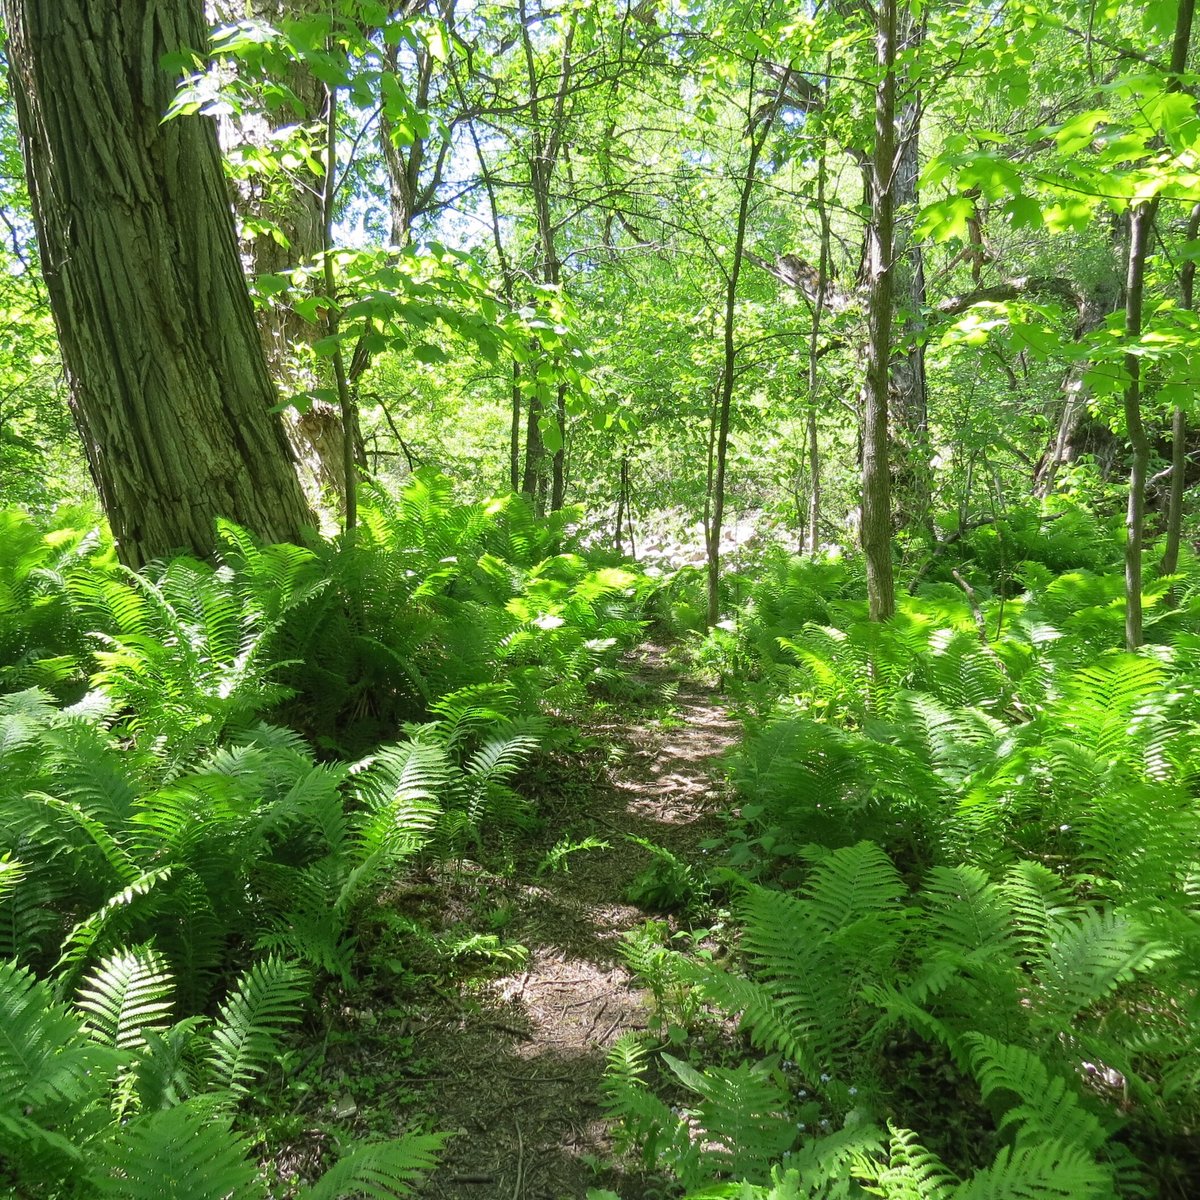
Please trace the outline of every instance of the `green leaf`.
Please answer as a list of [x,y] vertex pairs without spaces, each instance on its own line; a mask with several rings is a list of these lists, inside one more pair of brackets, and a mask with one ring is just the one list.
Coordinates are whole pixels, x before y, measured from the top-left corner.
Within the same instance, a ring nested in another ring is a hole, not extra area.
[[412,347],[412,354],[417,361],[426,364],[435,364],[447,361],[447,355],[441,348],[431,343],[422,343]]
[[974,200],[965,196],[954,196],[945,200],[932,203],[923,209],[916,223],[915,230],[918,237],[941,242],[954,238],[965,238],[968,231],[968,222],[974,212],[975,206]]
[[1045,226],[1053,233],[1061,233],[1069,231],[1085,232],[1091,224],[1094,210],[1098,201],[1094,198],[1077,197],[1064,199],[1047,207],[1044,212]]
[[1013,228],[1018,229],[1024,228],[1035,229],[1041,228],[1043,224],[1043,212],[1041,204],[1030,196],[1023,194],[1012,195],[1003,206],[1001,211],[1008,219]]

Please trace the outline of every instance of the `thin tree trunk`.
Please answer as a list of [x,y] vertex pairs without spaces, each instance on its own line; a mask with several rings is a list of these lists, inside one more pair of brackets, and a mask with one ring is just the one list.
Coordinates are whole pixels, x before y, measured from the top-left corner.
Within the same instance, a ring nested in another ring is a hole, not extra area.
[[[493,177],[484,157],[481,143],[473,119],[466,122],[479,167],[480,175],[488,201],[493,241],[501,274],[502,295],[510,308],[515,305],[515,280],[513,271],[504,246],[497,196]],[[522,404],[520,363],[514,358],[512,365],[512,380],[510,396],[509,485],[514,493],[521,489],[521,430]],[[466,102],[456,78],[455,83],[464,107]]]
[[[737,347],[735,337],[737,291],[744,255],[751,196],[757,176],[757,164],[791,77],[788,69],[783,74],[773,102],[764,110],[751,115],[748,124],[750,148],[741,188],[732,259],[726,279],[723,337],[723,362],[712,471],[711,504],[707,526],[707,623],[710,628],[719,620],[720,544],[725,504],[727,455],[735,377]],[[756,73],[752,64],[748,87],[752,104],[754,97]]]
[[[1184,493],[1186,489],[1187,447],[1187,417],[1181,406],[1175,405],[1172,416],[1172,462],[1166,534],[1166,544],[1160,570],[1163,575],[1172,575],[1177,571],[1181,540]],[[1194,311],[1195,260],[1189,257],[1182,267],[1180,279],[1182,308],[1186,311]],[[1193,243],[1200,234],[1200,204],[1195,204],[1190,215],[1186,233],[1186,240]]]
[[520,470],[521,464],[520,443],[522,402],[521,404],[520,365],[514,358],[512,366],[510,440],[509,455],[509,480],[510,490],[515,493],[520,489]]
[[[1124,409],[1131,460],[1126,522],[1125,573],[1126,605],[1125,634],[1127,649],[1137,649],[1143,642],[1142,588],[1142,545],[1144,525],[1145,491],[1149,457],[1149,444],[1141,415],[1141,397],[1140,356],[1128,351],[1125,356],[1125,367],[1128,379],[1124,394]],[[1155,210],[1153,200],[1136,205],[1131,214],[1129,265],[1126,293],[1125,334],[1130,341],[1141,336],[1145,265]]]
[[205,556],[215,549],[214,518],[224,516],[271,540],[296,540],[312,521],[278,415],[270,411],[276,401],[243,276],[213,122],[199,116],[162,121],[175,92],[175,81],[160,65],[164,56],[204,44],[205,30],[198,0],[58,0],[4,0],[2,7],[15,99],[44,271],[77,420],[97,487],[123,562],[134,567],[181,548]]
[[[544,133],[541,127],[539,85],[529,19],[525,0],[519,0],[519,19],[530,92],[529,111],[531,126],[530,187],[533,195],[544,283],[554,288],[561,286],[561,263],[557,251],[551,205],[551,189],[565,130],[566,99],[569,93],[572,74],[572,49],[577,27],[577,20],[572,18],[564,33],[561,55],[559,80],[548,129]],[[565,491],[565,387],[559,386],[555,414],[559,427],[559,445],[552,457],[552,482],[550,504],[552,512],[561,507]],[[534,450],[534,459],[539,469],[544,456],[540,426],[530,423],[531,436],[526,445]],[[526,477],[530,473],[527,449]]]
[[619,478],[618,500],[615,524],[615,544],[618,555],[623,554],[624,534],[623,526],[628,485],[628,455],[623,455],[621,459]]
[[557,387],[556,416],[562,441],[552,460],[552,484],[550,504],[550,512],[561,510],[565,501],[566,477],[566,384],[561,382]]
[[[1125,632],[1127,649],[1134,650],[1143,644],[1142,568],[1146,481],[1148,472],[1149,444],[1141,414],[1141,357],[1131,349],[1125,355],[1127,382],[1124,393],[1124,409],[1131,459],[1126,525],[1125,574],[1126,608]],[[1131,212],[1124,332],[1128,343],[1133,343],[1141,337],[1145,268],[1159,199],[1157,195],[1133,206]],[[1175,31],[1167,91],[1176,91],[1180,85],[1180,75],[1186,67],[1195,0],[1180,0]]]
[[[922,99],[919,90],[912,86],[908,70],[897,70],[896,91],[906,96],[902,111],[896,114],[899,134],[892,191],[894,234],[892,263],[896,276],[893,286],[893,302],[903,314],[897,334],[899,349],[890,362],[894,462],[890,465],[893,473],[897,525],[930,527],[931,491],[924,311],[927,303],[923,248],[912,232],[919,205],[920,146]],[[925,17],[917,17],[906,4],[897,15],[899,51],[909,54],[919,52],[925,37]]]
[[348,381],[342,345],[337,338],[340,322],[332,250],[335,194],[338,99],[336,87],[329,86],[327,94],[326,111],[326,155],[323,199],[322,255],[324,294],[328,302],[327,335],[333,338],[332,362],[341,423],[342,443],[341,467],[344,490],[343,533],[352,536],[357,524],[357,461],[358,431],[357,406]]
[[[818,410],[820,377],[818,347],[825,307],[830,265],[831,228],[826,196],[827,164],[825,139],[823,135],[817,157],[817,210],[820,227],[820,243],[817,278],[817,294],[813,309],[812,325],[809,342],[808,381],[808,404],[806,426],[807,453],[810,485],[808,512],[808,553],[816,555],[819,548],[819,524],[821,509],[821,489],[818,429]],[[832,69],[827,59],[827,78]]]
[[542,405],[539,397],[534,390],[529,394],[527,407],[525,460],[521,491],[530,501],[539,514],[538,500],[540,491],[539,484],[542,472],[542,460],[544,456],[544,450],[540,432],[539,423]]
[[864,392],[861,539],[866,562],[869,615],[873,621],[887,620],[896,610],[892,556],[888,429],[888,395],[893,303],[894,184],[896,129],[896,87],[895,54],[897,14],[896,0],[877,0],[877,64],[881,73],[875,96],[875,143],[871,176],[872,221],[869,229],[867,262],[869,277],[867,372]]

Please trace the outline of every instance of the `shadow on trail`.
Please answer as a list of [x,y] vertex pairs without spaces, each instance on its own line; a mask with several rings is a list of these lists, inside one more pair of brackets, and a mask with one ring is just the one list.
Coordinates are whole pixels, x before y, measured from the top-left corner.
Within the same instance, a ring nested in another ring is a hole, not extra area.
[[[640,926],[649,914],[625,900],[631,883],[648,864],[651,856],[625,839],[632,834],[663,846],[685,861],[699,860],[699,842],[717,833],[724,798],[714,773],[715,761],[736,739],[736,730],[715,696],[684,680],[676,688],[673,718],[662,723],[637,705],[586,730],[612,745],[611,757],[591,786],[572,786],[545,797],[547,824],[536,845],[522,847],[522,860],[535,865],[556,841],[594,836],[607,842],[610,849],[572,854],[566,871],[537,877],[530,869],[511,878],[487,877],[487,899],[506,908],[505,938],[528,948],[529,958],[517,971],[482,984],[469,997],[433,997],[411,1028],[413,1053],[430,1074],[413,1082],[415,1103],[437,1129],[456,1131],[440,1167],[419,1193],[433,1200],[582,1200],[589,1187],[609,1187],[627,1200],[640,1200],[648,1186],[637,1178],[594,1173],[612,1149],[599,1104],[606,1053],[622,1034],[647,1027],[649,1001],[632,983],[618,953],[622,934]],[[638,676],[650,696],[675,690],[678,681],[658,649],[646,647]]]

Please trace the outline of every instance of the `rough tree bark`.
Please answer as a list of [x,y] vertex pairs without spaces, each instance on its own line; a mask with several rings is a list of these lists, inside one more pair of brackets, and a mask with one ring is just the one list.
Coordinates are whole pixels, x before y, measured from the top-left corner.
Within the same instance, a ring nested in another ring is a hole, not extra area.
[[863,398],[861,539],[867,568],[867,584],[870,619],[877,621],[887,620],[895,611],[894,573],[892,560],[890,471],[888,438],[889,376],[894,290],[893,260],[896,157],[896,62],[897,0],[877,0],[876,59],[880,74],[875,97],[875,142],[871,173],[871,219],[868,235],[867,267],[869,280],[867,370]]
[[[254,176],[237,181],[233,204],[242,220],[269,220],[279,228],[284,240],[253,234],[243,240],[241,249],[244,266],[250,275],[285,274],[301,264],[314,262],[323,245],[325,174],[302,164],[287,173],[286,178]],[[312,501],[335,496],[343,503],[346,495],[342,427],[338,406],[316,398],[302,410],[291,406],[282,413],[285,430],[298,463],[303,486]],[[219,140],[226,154],[249,146],[270,148],[279,129],[295,124],[317,126],[326,105],[327,89],[305,62],[295,61],[288,64],[284,80],[294,100],[291,106],[225,118],[218,122]],[[288,304],[274,303],[259,308],[255,315],[271,375],[285,397],[310,391],[321,383],[310,366],[297,355],[297,348],[311,343],[326,334],[322,326],[305,320]],[[213,15],[228,23],[251,17],[275,26],[327,10],[325,0],[212,0]]]
[[215,548],[214,517],[226,516],[268,539],[296,539],[312,521],[284,435],[242,274],[214,126],[200,116],[161,122],[176,87],[160,63],[165,54],[204,44],[205,31],[199,0],[3,0],[14,92],[43,265],[76,416],[92,472],[123,561],[134,567],[180,548],[205,556]]

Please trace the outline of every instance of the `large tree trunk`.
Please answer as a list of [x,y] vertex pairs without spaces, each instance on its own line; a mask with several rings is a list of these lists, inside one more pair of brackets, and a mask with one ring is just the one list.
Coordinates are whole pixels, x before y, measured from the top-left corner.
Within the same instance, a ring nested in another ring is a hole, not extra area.
[[272,540],[296,539],[311,520],[278,416],[270,411],[276,400],[257,333],[238,255],[214,126],[201,117],[161,120],[175,92],[174,79],[159,65],[164,55],[203,44],[205,33],[199,0],[3,0],[15,97],[43,265],[75,412],[95,480],[123,561],[134,567],[181,548],[206,556],[215,548],[214,517],[225,516]]
[[897,10],[896,0],[878,0],[876,38],[879,75],[875,100],[875,142],[871,178],[871,222],[868,234],[867,263],[869,278],[867,370],[863,402],[862,451],[862,507],[861,538],[866,564],[870,619],[884,621],[895,612],[895,600],[891,534],[891,500],[888,434],[889,368],[894,291],[893,243],[896,128],[896,76],[895,65]]
[[[283,175],[253,176],[239,180],[234,191],[235,208],[242,220],[267,220],[279,227],[283,243],[265,234],[249,235],[241,246],[244,267],[251,275],[284,274],[304,263],[312,263],[321,252],[323,242],[325,173],[301,164]],[[306,406],[285,408],[282,415],[285,431],[299,466],[302,484],[312,502],[346,503],[342,419],[337,406],[315,397]],[[327,102],[327,90],[305,61],[288,62],[283,78],[292,98],[290,105],[224,118],[218,124],[219,139],[224,152],[251,147],[272,151],[278,130],[294,125],[312,125],[320,121]],[[326,329],[299,316],[291,305],[274,303],[256,310],[256,319],[271,375],[285,397],[297,396],[328,384],[297,349],[324,337]],[[276,27],[323,12],[329,5],[320,0],[211,0],[212,11],[221,21],[234,22],[250,16]]]

